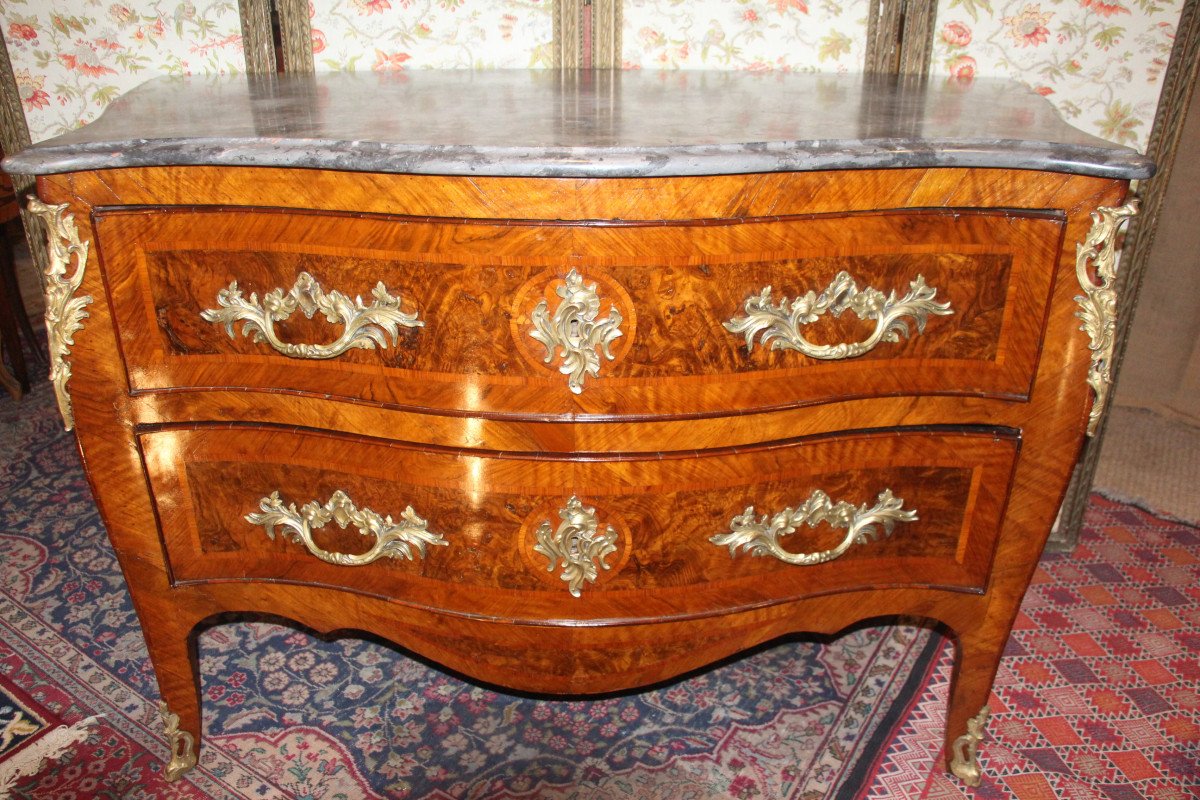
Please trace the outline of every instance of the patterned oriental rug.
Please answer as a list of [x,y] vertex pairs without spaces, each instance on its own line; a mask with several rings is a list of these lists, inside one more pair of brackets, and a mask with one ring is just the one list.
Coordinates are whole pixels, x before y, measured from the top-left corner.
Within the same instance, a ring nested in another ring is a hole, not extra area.
[[[327,640],[277,620],[251,619],[215,626],[201,637],[205,738],[200,765],[181,782],[167,785],[159,774],[167,749],[157,712],[157,688],[131,604],[82,473],[71,435],[63,433],[47,383],[19,403],[0,399],[0,798],[301,798],[305,800],[357,800],[361,798],[674,800],[678,798],[1045,798],[1182,800],[1200,795],[1200,537],[1196,530],[1099,497],[1094,498],[1084,543],[1073,557],[1047,556],[1027,597],[992,697],[993,718],[980,756],[987,776],[979,790],[965,790],[941,770],[941,737],[951,662],[948,642],[919,625],[861,627],[834,639],[781,641],[681,681],[639,693],[568,702],[510,695],[460,680],[378,641],[350,638]],[[32,748],[56,735],[59,743],[46,757],[31,757]]]

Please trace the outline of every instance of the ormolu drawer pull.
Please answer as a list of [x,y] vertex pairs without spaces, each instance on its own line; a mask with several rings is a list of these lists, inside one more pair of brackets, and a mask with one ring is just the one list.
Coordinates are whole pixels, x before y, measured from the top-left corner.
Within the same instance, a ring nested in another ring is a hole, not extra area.
[[[776,305],[771,302],[772,287],[768,285],[757,294],[749,296],[744,303],[745,316],[736,317],[723,324],[732,333],[744,333],[748,350],[753,350],[755,336],[762,332],[761,344],[771,343],[771,349],[790,349],[816,359],[835,360],[857,357],[870,351],[881,342],[899,342],[901,336],[909,336],[908,324],[901,317],[913,317],[918,332],[923,332],[929,314],[948,315],[953,313],[949,303],[933,302],[938,289],[927,286],[921,274],[911,281],[909,292],[898,300],[894,290],[887,296],[870,286],[860,291],[852,277],[846,271],[837,274],[827,288],[818,294],[811,291],[790,301],[784,296]],[[801,333],[802,327],[813,322],[827,312],[838,318],[847,309],[863,320],[874,320],[877,326],[870,336],[861,342],[820,345],[808,341]]]
[[[390,516],[384,517],[368,508],[358,509],[345,492],[337,490],[323,506],[315,501],[309,502],[298,510],[294,503],[285,507],[277,491],[259,501],[263,513],[251,513],[245,517],[248,522],[264,527],[268,536],[273,540],[276,526],[285,528],[285,535],[293,541],[303,544],[312,555],[329,563],[345,566],[359,566],[368,564],[382,557],[413,559],[413,548],[424,558],[426,545],[448,545],[441,535],[428,530],[426,521],[417,515],[411,506],[406,507],[399,524],[395,524]],[[344,530],[353,524],[363,536],[375,536],[375,543],[369,551],[356,555],[326,551],[317,546],[312,537],[312,530],[321,528],[331,520]]]
[[[219,308],[204,310],[201,315],[206,321],[224,324],[230,338],[235,338],[234,324],[243,321],[242,334],[259,343],[266,343],[285,356],[308,359],[334,358],[353,348],[368,349],[387,349],[386,332],[395,345],[399,327],[422,327],[425,323],[414,314],[400,312],[400,299],[392,296],[381,281],[372,291],[373,302],[367,307],[360,296],[352,300],[336,290],[327,293],[309,273],[301,272],[289,292],[278,287],[265,294],[260,305],[255,292],[246,301],[235,280],[217,294]],[[330,323],[344,325],[344,331],[336,341],[326,345],[285,343],[276,336],[273,323],[288,319],[298,309],[310,320],[319,310]]]
[[538,543],[533,549],[550,560],[546,571],[553,571],[556,565],[561,564],[562,568],[561,579],[567,582],[570,593],[579,598],[584,581],[594,582],[598,575],[598,568],[608,569],[605,559],[617,550],[617,534],[611,525],[606,525],[603,533],[599,532],[599,524],[594,508],[585,507],[577,497],[572,494],[565,507],[558,510],[561,522],[555,530],[550,521],[542,521],[536,532]]
[[[880,525],[883,537],[890,536],[896,522],[911,522],[917,519],[916,511],[902,509],[903,502],[888,489],[879,494],[875,505],[869,509],[865,504],[856,507],[847,502],[833,503],[827,494],[817,489],[799,508],[786,508],[769,519],[766,515],[757,518],[753,505],[731,520],[730,532],[711,536],[710,541],[719,546],[729,546],[731,557],[736,557],[739,546],[754,556],[769,555],[792,565],[814,565],[824,563],[840,557],[854,544],[863,544],[880,536]],[[845,528],[847,532],[842,542],[832,549],[813,553],[789,553],[779,543],[779,537],[792,533],[802,525],[814,527],[823,522],[837,528]]]
[[568,376],[568,388],[577,395],[582,392],[585,375],[599,376],[600,352],[609,360],[615,358],[609,350],[612,341],[624,334],[618,329],[624,318],[615,307],[611,308],[608,316],[602,320],[596,319],[600,309],[600,299],[596,291],[596,284],[585,284],[581,275],[573,268],[566,277],[564,284],[557,287],[555,292],[562,299],[551,318],[547,300],[541,300],[531,314],[534,328],[529,334],[544,345],[547,351],[544,363],[551,363],[557,348],[563,361],[558,371]]

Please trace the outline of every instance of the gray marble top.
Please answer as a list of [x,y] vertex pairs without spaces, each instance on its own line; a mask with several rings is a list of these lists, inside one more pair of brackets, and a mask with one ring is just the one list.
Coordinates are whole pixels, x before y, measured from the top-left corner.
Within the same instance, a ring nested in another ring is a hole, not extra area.
[[834,169],[956,166],[1034,169],[1127,179],[1150,177],[1155,165],[1137,152],[1082,133],[1063,122],[1049,101],[1017,83],[1003,80],[905,82],[874,76],[775,73],[515,70],[472,71],[432,70],[382,74],[327,74],[253,78],[159,78],[142,85],[113,103],[98,120],[80,130],[37,144],[5,160],[4,168],[13,173],[44,174],[101,168],[171,165],[275,166],[450,175],[592,177],[666,176]]

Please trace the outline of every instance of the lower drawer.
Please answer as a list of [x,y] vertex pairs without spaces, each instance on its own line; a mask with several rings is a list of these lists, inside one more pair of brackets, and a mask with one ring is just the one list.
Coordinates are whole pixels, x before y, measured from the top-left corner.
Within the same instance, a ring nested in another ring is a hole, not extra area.
[[984,591],[1020,440],[1012,432],[989,430],[901,430],[838,435],[734,449],[656,454],[551,456],[437,449],[332,434],[255,426],[199,426],[144,433],[140,438],[175,582],[251,580],[322,585],[465,615],[553,623],[699,616],[826,593],[889,586],[929,586],[969,592]]

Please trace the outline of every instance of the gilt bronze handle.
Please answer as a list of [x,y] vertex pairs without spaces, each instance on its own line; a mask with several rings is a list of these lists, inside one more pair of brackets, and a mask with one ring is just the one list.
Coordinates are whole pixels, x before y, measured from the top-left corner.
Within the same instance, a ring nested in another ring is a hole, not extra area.
[[[773,516],[757,516],[753,505],[731,520],[730,531],[710,537],[712,544],[729,547],[731,557],[737,557],[739,547],[753,556],[771,556],[789,564],[809,566],[831,561],[843,555],[855,544],[864,544],[872,539],[890,536],[897,522],[911,522],[918,519],[916,511],[902,509],[903,501],[895,497],[889,488],[878,494],[877,504],[869,508],[865,503],[857,507],[847,502],[834,503],[825,492],[816,489],[801,506],[786,508]],[[800,526],[816,527],[819,523],[826,523],[836,528],[846,528],[846,534],[842,541],[832,549],[810,553],[792,553],[785,550],[779,542],[780,537],[792,533]]]
[[[236,280],[217,294],[218,308],[204,310],[201,315],[204,320],[224,325],[230,338],[235,338],[234,324],[242,321],[242,333],[257,343],[265,343],[284,356],[306,359],[327,359],[339,356],[351,349],[387,349],[387,335],[395,345],[399,327],[422,327],[425,323],[414,314],[400,312],[400,299],[391,295],[383,282],[378,282],[372,292],[373,301],[368,307],[360,296],[352,299],[335,290],[326,292],[311,274],[302,271],[289,291],[276,288],[265,294],[260,303],[256,294],[252,292],[248,299],[243,296]],[[287,343],[279,339],[274,330],[274,323],[287,319],[298,310],[311,320],[319,310],[330,323],[344,325],[344,330],[337,340],[329,344]]]
[[[724,323],[724,327],[732,333],[745,335],[747,349],[752,350],[757,336],[761,333],[761,344],[772,348],[793,350],[816,359],[837,360],[862,356],[882,342],[897,342],[910,335],[908,324],[903,318],[911,316],[918,332],[923,332],[929,315],[948,315],[953,313],[949,303],[933,302],[938,290],[927,285],[921,274],[911,281],[908,293],[897,299],[895,291],[887,295],[869,286],[860,290],[850,274],[842,270],[820,294],[811,290],[791,300],[784,296],[776,303],[772,303],[772,287],[768,285],[745,300],[743,306],[745,316],[737,316]],[[805,338],[801,329],[827,313],[837,317],[848,310],[864,321],[875,320],[875,329],[867,338],[859,342],[818,345]]]
[[[410,505],[406,508],[397,524],[390,515],[385,518],[368,508],[358,509],[345,492],[337,490],[323,506],[314,500],[297,509],[295,504],[285,505],[277,491],[260,501],[261,513],[250,513],[244,518],[250,523],[263,526],[272,541],[277,527],[283,528],[285,537],[304,545],[309,552],[322,561],[343,566],[363,566],[383,557],[414,559],[413,551],[424,558],[426,545],[448,545],[447,541],[439,534],[428,530],[426,520],[418,516]],[[356,555],[326,551],[317,546],[312,537],[312,530],[321,528],[331,520],[344,530],[353,524],[362,535],[375,537],[374,545],[367,552]]]

